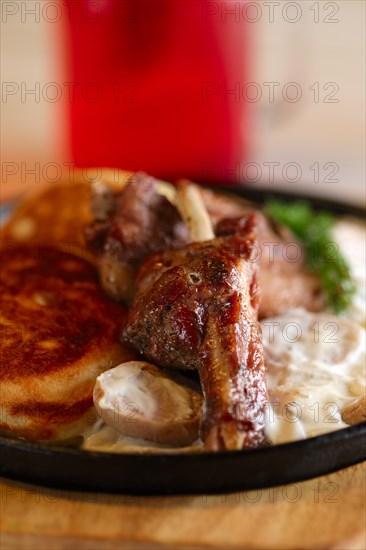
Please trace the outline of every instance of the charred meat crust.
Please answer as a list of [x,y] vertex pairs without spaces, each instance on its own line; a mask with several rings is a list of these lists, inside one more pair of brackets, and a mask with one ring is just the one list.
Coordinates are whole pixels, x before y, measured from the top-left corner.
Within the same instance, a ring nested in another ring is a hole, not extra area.
[[[255,223],[254,216],[250,216],[235,235],[219,238],[204,244],[196,243],[177,251],[165,251],[150,257],[142,267],[139,276],[140,289],[131,308],[123,335],[123,340],[134,346],[148,359],[164,367],[198,369],[205,398],[205,403],[201,431],[207,447],[213,450],[249,447],[264,443],[264,410],[267,400],[262,346],[257,317],[259,298],[257,263],[252,261],[257,243],[253,231]],[[143,281],[143,274],[147,275],[148,283]]]

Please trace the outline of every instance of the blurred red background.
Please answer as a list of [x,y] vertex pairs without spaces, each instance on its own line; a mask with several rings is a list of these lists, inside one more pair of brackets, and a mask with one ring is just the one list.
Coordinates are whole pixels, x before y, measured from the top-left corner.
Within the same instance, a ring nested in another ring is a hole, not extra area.
[[249,25],[234,12],[239,7],[230,2],[209,2],[202,0],[104,0],[96,3],[83,0],[66,29],[70,33],[69,64],[70,80],[79,84],[75,88],[75,100],[69,104],[72,157],[78,165],[114,166],[134,170],[142,169],[162,178],[170,179],[185,176],[197,179],[220,179],[213,168],[220,163],[229,166],[239,158],[244,158],[248,147],[242,125],[246,117],[247,104],[229,96],[236,82],[243,82],[248,76],[246,53],[249,47]]

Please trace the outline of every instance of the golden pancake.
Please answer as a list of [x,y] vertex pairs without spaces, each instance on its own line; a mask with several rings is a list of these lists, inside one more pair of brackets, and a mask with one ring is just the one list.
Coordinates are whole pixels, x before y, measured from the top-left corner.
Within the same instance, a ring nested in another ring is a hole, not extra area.
[[[5,243],[55,245],[63,251],[72,253],[95,262],[94,256],[86,249],[84,237],[84,227],[90,224],[93,218],[91,207],[91,181],[82,169],[75,169],[71,180],[65,179],[55,184],[40,183],[36,189],[27,192],[9,219],[0,230],[0,240]],[[97,171],[102,181],[114,192],[120,191],[126,184],[133,173],[110,168],[98,168]]]
[[90,207],[90,185],[84,182],[67,183],[63,182],[48,187],[41,192],[22,201],[9,220],[1,230],[1,239],[3,243],[38,244],[53,246],[57,244],[60,249],[90,259],[92,259],[85,247],[83,231],[84,226],[92,221],[92,215]]
[[136,356],[118,342],[118,334],[126,314],[123,308],[105,297],[98,284],[97,274],[91,263],[52,247],[3,246],[1,252],[0,291],[1,313],[0,431],[27,438],[25,439],[47,441],[68,439],[80,434],[87,424],[95,419],[93,411],[93,390],[96,377],[107,369]]

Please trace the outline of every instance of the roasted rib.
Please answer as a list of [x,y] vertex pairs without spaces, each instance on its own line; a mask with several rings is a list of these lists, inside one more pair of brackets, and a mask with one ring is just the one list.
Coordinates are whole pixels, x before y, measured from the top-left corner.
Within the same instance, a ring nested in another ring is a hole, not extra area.
[[133,303],[123,335],[124,341],[132,345],[155,364],[171,368],[198,369],[205,400],[201,429],[201,436],[209,450],[232,449],[256,446],[264,442],[263,417],[267,396],[260,329],[257,320],[259,300],[257,263],[252,261],[257,243],[254,234],[255,216],[250,216],[238,233],[206,242],[192,244],[180,250],[160,252],[149,257],[142,265],[138,279],[139,290]]

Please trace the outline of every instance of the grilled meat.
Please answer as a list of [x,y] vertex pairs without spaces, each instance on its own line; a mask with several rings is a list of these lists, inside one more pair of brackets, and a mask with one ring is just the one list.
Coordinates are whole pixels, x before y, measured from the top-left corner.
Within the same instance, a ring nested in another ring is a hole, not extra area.
[[[141,173],[135,175],[123,190],[117,194],[98,184],[94,190],[93,201],[94,223],[89,226],[86,232],[87,241],[97,255],[101,281],[104,288],[112,297],[130,303],[136,290],[135,281],[136,272],[140,263],[150,254],[162,250],[180,248],[192,241],[186,227],[197,222],[194,229],[199,238],[192,240],[203,240],[200,236],[200,227],[206,229],[204,222],[207,216],[201,207],[202,215],[197,214],[192,220],[185,216],[186,226],[182,220],[177,209],[159,192],[157,180]],[[257,225],[258,247],[256,256],[260,269],[261,302],[259,313],[260,318],[281,314],[293,307],[303,307],[310,311],[319,311],[326,305],[318,277],[308,271],[305,265],[303,250],[293,235],[282,227],[274,226],[261,212],[257,211]],[[244,224],[254,205],[205,189],[200,193],[216,236],[233,234],[240,218]],[[181,213],[184,218],[187,184],[178,190],[181,207]],[[189,185],[188,192],[195,192],[195,186]],[[174,196],[174,188],[170,188],[171,195]]]
[[205,400],[201,429],[201,434],[209,450],[232,449],[255,446],[264,442],[263,417],[267,397],[260,330],[257,320],[259,299],[257,263],[252,261],[257,245],[254,235],[254,216],[250,216],[237,234],[202,243],[195,243],[176,251],[163,251],[148,258],[142,266],[138,279],[139,289],[129,313],[127,323],[123,333],[124,340],[133,346],[152,362],[169,368],[198,369]]
[[97,255],[101,280],[104,289],[114,298],[129,302],[134,294],[134,278],[135,272],[141,261],[151,253],[167,248],[172,249],[183,246],[190,241],[189,233],[176,208],[163,196],[157,192],[157,180],[141,172],[132,177],[128,185],[118,194],[113,196],[102,188],[96,191],[99,196],[99,201],[93,198],[93,208],[97,215],[96,221],[86,229],[86,238],[89,245]]
[[[314,274],[309,272],[305,265],[304,252],[301,245],[287,228],[271,224],[267,217],[260,212],[256,212],[258,244],[255,258],[259,265],[259,283],[261,291],[261,301],[259,309],[259,315],[260,319],[281,314],[292,308],[302,307],[310,311],[319,311],[325,307],[325,299],[319,278]],[[240,217],[222,219],[216,224],[215,231],[216,235],[228,235],[233,234],[237,231],[240,224],[245,224],[250,213],[248,210],[245,215]]]

